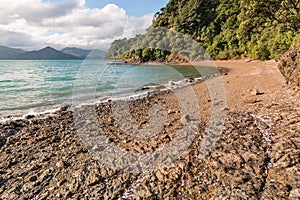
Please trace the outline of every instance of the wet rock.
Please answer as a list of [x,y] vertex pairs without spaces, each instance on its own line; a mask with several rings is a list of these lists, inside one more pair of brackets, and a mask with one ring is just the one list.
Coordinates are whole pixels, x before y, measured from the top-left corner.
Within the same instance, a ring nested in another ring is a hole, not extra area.
[[35,117],[35,115],[27,115],[26,114],[25,119],[31,119]]
[[65,105],[61,107],[57,112],[63,112],[68,110],[71,106],[69,105]]

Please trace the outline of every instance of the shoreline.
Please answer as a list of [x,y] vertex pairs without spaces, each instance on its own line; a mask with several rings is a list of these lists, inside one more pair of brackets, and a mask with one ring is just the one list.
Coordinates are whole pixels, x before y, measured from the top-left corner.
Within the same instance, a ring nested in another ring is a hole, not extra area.
[[[192,117],[183,114],[178,98],[173,92],[165,92],[129,101],[128,112],[113,112],[114,102],[109,100],[98,105],[87,105],[81,108],[81,112],[66,108],[55,115],[42,119],[32,118],[0,124],[0,158],[4,161],[0,163],[0,198],[25,198],[29,199],[38,198],[73,198],[147,198],[156,197],[160,199],[173,198],[196,199],[229,198],[256,199],[297,197],[300,185],[298,175],[299,163],[300,100],[293,96],[274,62],[252,62],[234,61],[230,62],[216,61],[217,66],[229,69],[228,73],[220,76],[226,92],[225,121],[221,134],[215,135],[218,139],[205,156],[200,157],[204,139],[209,135],[207,128],[214,116],[211,116],[211,110],[221,102],[214,103],[215,91],[209,90],[208,84],[212,82],[213,78],[190,85],[197,99],[200,111],[198,129],[189,148],[169,164],[155,170],[147,169],[127,172],[114,168],[118,166],[134,166],[135,160],[127,160],[129,153],[124,156],[106,150],[102,143],[111,143],[123,151],[134,154],[143,155],[162,149],[174,141],[183,123],[195,123]],[[158,130],[155,135],[139,135],[139,131],[148,127],[152,130]],[[161,109],[165,109],[165,118],[151,118],[150,111],[162,116]],[[93,121],[86,118],[87,111],[94,111],[96,117]],[[97,134],[100,127],[105,135],[105,140]],[[128,125],[125,120],[130,118],[133,126]],[[97,153],[106,152],[107,157],[102,157]],[[88,128],[82,136],[80,128]],[[178,88],[184,93],[186,88]],[[186,100],[192,97],[184,95]],[[85,120],[81,125],[80,119]]]
[[[172,90],[188,86],[189,85],[198,83],[199,81],[203,81],[208,79],[228,72],[229,70],[223,68],[211,67],[207,67],[213,69],[214,68],[218,70],[216,74],[209,74],[205,76],[200,76],[194,75],[188,76],[180,80],[175,81],[170,79],[167,83],[154,85],[147,85],[139,87],[134,90],[134,95],[132,92],[128,93],[119,94],[119,96],[115,96],[112,98],[107,97],[99,98],[95,99],[90,102],[85,102],[78,105],[71,105],[67,104],[59,105],[53,105],[46,109],[42,109],[38,108],[37,110],[32,108],[13,114],[2,115],[0,118],[0,123],[13,120],[20,120],[28,118],[33,118],[31,117],[35,116],[39,118],[42,118],[53,115],[53,114],[67,106],[70,107],[80,107],[86,105],[96,105],[106,101],[115,100],[130,100],[135,99],[144,98],[150,93],[162,93],[168,90]],[[152,62],[150,63],[141,64],[141,65],[150,66],[160,66],[165,64],[157,62]],[[187,63],[179,64],[181,63],[173,65],[166,65],[173,67],[180,66],[195,67]],[[204,64],[203,68],[207,68]]]
[[[217,62],[221,63],[220,62],[226,63],[235,62],[247,63],[254,62],[271,62],[278,63],[280,62],[273,59],[267,60],[252,59],[248,58],[243,58],[245,59],[235,59],[223,60],[217,59],[203,60],[204,62],[206,61]],[[148,62],[143,62],[139,64],[136,64],[128,62],[125,64],[142,65],[150,65],[148,66],[155,65],[153,66],[158,65],[177,66],[194,66],[189,62],[173,62],[175,63],[168,62],[150,61],[146,61]],[[199,62],[203,62],[201,61],[196,61]]]
[[[113,100],[113,101],[118,100],[128,100],[139,99],[147,97],[150,93],[163,93],[167,90],[171,90],[187,86],[191,84],[196,84],[200,81],[204,81],[208,78],[219,76],[227,75],[230,71],[229,67],[231,64],[235,64],[241,65],[246,64],[251,62],[254,63],[279,63],[274,60],[263,61],[259,60],[251,60],[250,62],[246,59],[242,59],[238,60],[211,60],[215,64],[215,68],[219,70],[219,74],[214,74],[209,77],[187,77],[176,82],[183,82],[187,83],[182,85],[179,84],[177,88],[168,87],[169,83],[164,85],[164,89],[163,90],[150,87],[144,86],[146,87],[136,91],[140,94],[127,94],[120,95],[123,97],[114,97],[113,99],[107,98],[102,99],[98,99],[97,102],[83,103],[80,105],[71,105],[67,104],[54,106],[51,108],[45,110],[41,110],[37,112],[33,111],[30,108],[29,110],[19,114],[1,116],[0,123],[4,123],[8,121],[21,120],[35,116],[38,118],[44,118],[50,116],[67,107],[79,107],[87,105],[98,105],[105,102]],[[180,66],[195,67],[189,63],[166,64],[162,62],[146,62],[139,65],[152,66],[168,65],[171,66]],[[171,85],[175,82],[171,81]],[[191,80],[189,83],[189,79]]]
[[0,124],[12,121],[25,120],[34,118],[38,119],[42,119],[53,116],[62,111],[66,111],[67,108],[77,109],[86,106],[98,106],[101,104],[113,101],[113,102],[118,101],[130,101],[139,100],[151,97],[153,95],[162,95],[171,91],[181,89],[200,82],[204,81],[209,78],[218,76],[215,74],[210,77],[206,78],[199,77],[195,78],[194,77],[188,78],[188,77],[178,81],[171,81],[167,84],[144,86],[140,88],[135,89],[136,94],[129,93],[127,94],[125,93],[111,98],[107,97],[101,98],[101,97],[95,102],[88,102],[82,103],[78,105],[72,105],[68,104],[58,105],[48,109],[39,111],[38,112],[30,110],[22,112],[25,114],[18,114],[2,116],[0,118]]
[[173,90],[179,89],[187,86],[191,84],[194,84],[200,81],[202,81],[201,77],[193,79],[191,82],[188,82],[189,78],[186,78],[177,82],[183,82],[187,83],[183,85],[176,85],[175,81],[171,81],[173,85],[174,86],[178,88],[170,88],[166,87],[163,85],[145,86],[141,88],[138,88],[134,91],[138,93],[136,94],[122,94],[119,96],[111,98],[106,97],[102,98],[98,98],[97,102],[88,102],[82,103],[78,105],[70,105],[68,104],[58,105],[48,109],[39,111],[37,112],[30,109],[28,111],[24,111],[23,114],[18,114],[2,116],[0,118],[0,123],[4,123],[8,121],[11,121],[27,119],[37,117],[38,119],[48,117],[46,116],[51,116],[56,113],[61,111],[68,107],[78,108],[86,106],[96,106],[102,103],[105,103],[111,101],[129,101],[146,98],[151,95],[154,94],[162,94],[172,89]]

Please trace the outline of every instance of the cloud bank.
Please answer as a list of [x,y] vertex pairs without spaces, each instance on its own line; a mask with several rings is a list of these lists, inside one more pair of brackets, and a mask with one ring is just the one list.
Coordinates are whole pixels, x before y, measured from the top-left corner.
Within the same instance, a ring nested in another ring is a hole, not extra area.
[[85,0],[67,0],[63,2],[43,2],[40,0],[0,0],[0,6],[1,10],[0,15],[0,45],[28,49],[28,50],[40,48],[49,45],[58,48],[62,48],[68,46],[74,46],[84,48],[108,48],[110,43],[115,39],[127,37],[132,37],[137,34],[144,33],[146,28],[151,25],[153,14],[149,14],[142,17],[132,17],[127,15],[125,10],[113,4],[108,4],[103,8],[89,8],[85,7]]

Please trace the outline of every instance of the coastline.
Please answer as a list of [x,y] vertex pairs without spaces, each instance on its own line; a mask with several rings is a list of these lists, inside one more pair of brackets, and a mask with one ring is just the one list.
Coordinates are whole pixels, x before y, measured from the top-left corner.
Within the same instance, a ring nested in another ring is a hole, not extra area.
[[[196,95],[200,111],[199,116],[200,120],[199,131],[189,149],[170,165],[149,173],[128,173],[111,169],[94,156],[92,152],[93,148],[85,144],[76,130],[74,122],[74,110],[68,107],[64,107],[51,116],[41,119],[33,117],[25,119],[0,123],[1,138],[0,147],[1,164],[0,193],[1,198],[82,198],[86,196],[93,198],[104,198],[155,197],[163,199],[168,197],[187,198],[227,198],[233,195],[237,198],[261,198],[274,197],[288,198],[298,194],[296,189],[300,187],[297,174],[300,164],[297,158],[299,136],[300,108],[300,100],[293,96],[293,92],[285,85],[285,81],[277,68],[275,61],[255,61],[247,62],[243,60],[237,61],[214,61],[216,66],[229,70],[220,75],[226,94],[226,121],[222,134],[209,155],[199,159],[197,156],[210,121],[213,102],[207,82],[219,77],[215,77],[189,85]],[[108,100],[97,105],[85,105],[83,110],[95,109],[101,126],[109,140],[114,142],[120,148],[130,152],[143,154],[164,146],[171,142],[174,138],[182,120],[186,116],[181,116],[180,108],[177,97],[172,92],[165,91],[130,100],[129,106],[133,121],[141,128],[145,127],[149,124],[150,119],[147,114],[151,106],[160,104],[167,112],[167,118],[159,133],[153,137],[148,139],[137,138],[123,132],[119,126],[111,111],[112,101]],[[182,86],[179,90],[185,90]]]
[[[118,99],[119,100],[123,100],[121,99],[127,100],[131,99],[144,98],[149,93],[158,93],[163,92],[166,90],[173,90],[177,88],[183,87],[205,80],[214,76],[217,76],[228,71],[227,69],[218,68],[219,71],[213,69],[212,72],[207,72],[204,74],[193,75],[187,76],[179,80],[169,80],[168,82],[164,83],[151,85],[147,85],[147,84],[135,89],[134,92],[124,93],[120,93],[119,95],[111,97],[111,98],[106,96],[102,98],[100,97],[78,105],[71,105],[71,103],[65,104],[60,105],[46,106],[42,109],[40,108],[24,110],[25,111],[18,112],[11,114],[7,114],[0,116],[0,122],[3,122],[11,120],[17,120],[29,118],[33,118],[35,116],[38,118],[44,118],[52,115],[66,106],[79,107],[83,105],[87,105],[98,104],[105,101]],[[195,68],[191,64],[185,63],[170,64],[166,64],[161,62],[148,62],[150,63],[139,64],[142,66],[170,66],[175,67],[179,66],[180,67],[185,66]],[[215,66],[206,67],[205,65],[199,67],[210,68],[214,69]]]
[[187,77],[183,79],[176,81],[170,81],[167,83],[163,84],[145,85],[135,89],[133,92],[127,93],[122,93],[116,96],[110,97],[100,97],[90,101],[91,102],[85,102],[78,105],[66,104],[61,105],[57,105],[53,107],[49,107],[49,109],[36,111],[30,110],[17,114],[8,115],[4,115],[0,117],[0,123],[4,123],[8,121],[22,120],[30,118],[35,118],[39,119],[54,115],[67,108],[72,107],[72,109],[80,108],[86,106],[90,106],[97,105],[108,102],[113,101],[129,101],[141,99],[146,98],[154,94],[162,94],[172,90],[180,89],[188,86],[205,80],[212,77],[217,76],[217,74],[212,74],[207,77]]
[[139,65],[151,66],[160,65],[175,66],[192,66],[190,63],[186,62],[170,63],[169,61],[168,63],[162,62],[150,61],[148,62],[142,63]]

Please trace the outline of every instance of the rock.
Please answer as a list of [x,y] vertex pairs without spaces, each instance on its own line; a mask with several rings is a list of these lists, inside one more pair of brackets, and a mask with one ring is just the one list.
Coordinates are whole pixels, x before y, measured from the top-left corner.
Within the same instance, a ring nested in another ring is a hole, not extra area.
[[164,175],[159,171],[157,171],[155,175],[156,175],[156,176],[159,181],[163,181],[164,179]]
[[196,80],[193,78],[189,78],[188,82],[191,83],[192,83]]
[[89,176],[86,181],[89,187],[90,186],[95,185],[99,183],[100,182],[99,175],[95,174],[93,174]]
[[250,89],[250,94],[254,96],[261,95],[265,94],[264,93],[259,91],[258,89],[252,89],[251,91]]
[[[2,146],[0,152],[1,161],[0,166],[0,199],[115,199],[121,199],[125,190],[128,194],[128,199],[229,199],[299,199],[299,155],[300,142],[298,125],[300,120],[298,105],[287,102],[282,103],[276,102],[268,105],[258,104],[247,106],[251,108],[266,110],[268,115],[257,113],[238,111],[230,107],[230,111],[226,112],[225,123],[215,122],[211,132],[207,132],[207,126],[204,121],[197,124],[192,116],[180,112],[180,105],[167,98],[162,98],[159,93],[146,100],[131,100],[130,106],[132,117],[136,125],[147,120],[148,109],[154,104],[162,104],[167,115],[164,127],[154,138],[146,139],[135,137],[135,130],[127,128],[133,132],[124,132],[123,125],[114,126],[118,121],[112,118],[111,107],[110,103],[104,102],[96,106],[97,126],[94,121],[86,116],[95,109],[95,105],[83,107],[87,112],[78,112],[81,118],[86,120],[83,127],[83,131],[90,131],[81,135],[72,118],[73,110],[66,111],[45,119],[16,121],[0,125]],[[176,158],[172,153],[180,149],[180,145],[167,151],[162,151],[164,147],[172,143],[178,136],[178,142],[185,142],[187,138],[181,138],[178,131],[183,125],[190,125],[191,130],[199,130],[189,147]],[[112,165],[132,165],[128,162],[144,164],[134,155],[142,155],[141,159],[155,151],[166,155],[162,157],[154,157],[144,165],[143,173],[127,172],[120,169],[113,169]],[[132,154],[133,158],[127,161],[113,149],[104,146],[105,140],[128,155]],[[169,162],[170,163],[157,169],[148,168],[148,162]],[[255,103],[257,96],[252,94],[248,90],[246,102]],[[103,152],[111,155],[106,159],[101,160]],[[223,103],[219,104],[221,110],[229,110]],[[172,92],[166,93],[166,97],[173,95]],[[92,149],[96,150],[88,152],[85,148]],[[100,127],[105,136],[100,135]],[[222,133],[218,130],[222,124]],[[88,125],[91,130],[85,129]]]
[[34,183],[30,182],[26,182],[28,183],[25,183],[22,187],[21,191],[25,193],[30,192],[28,191],[32,190]]
[[184,161],[180,161],[179,160],[178,165],[180,169],[184,169],[185,165],[186,165]]
[[300,38],[297,43],[292,49],[287,52],[282,56],[280,61],[278,65],[278,67],[280,71],[286,80],[286,82],[290,87],[296,91],[299,91],[300,89]]
[[40,182],[42,182],[50,177],[54,176],[53,175],[52,172],[52,168],[48,169],[47,169],[40,175],[42,176],[38,177],[37,181]]
[[192,121],[189,115],[185,115],[183,121],[185,123],[191,122]]
[[65,167],[65,163],[63,161],[59,161],[56,163],[56,167],[61,168]]
[[35,117],[35,115],[28,115],[24,117],[26,118],[24,119],[31,119]]
[[169,109],[167,113],[168,115],[171,114],[177,113],[176,112],[170,109]]
[[48,195],[49,197],[49,192],[48,191],[44,193],[39,196],[39,199],[47,199]]
[[259,94],[259,91],[257,89],[253,89],[250,94],[255,96]]
[[61,107],[58,111],[59,112],[63,112],[68,110],[71,106],[69,105],[65,105]]
[[246,96],[243,98],[243,102],[248,104],[252,104],[257,102],[257,101],[256,97],[250,96]]
[[33,176],[29,178],[29,181],[34,182],[37,180],[37,176],[33,175],[35,176]]
[[169,85],[173,86],[177,85],[172,81],[171,82],[170,80]]
[[284,118],[280,115],[276,115],[278,116],[275,116],[273,120],[275,121],[273,122],[277,122],[282,120]]
[[292,190],[290,193],[289,198],[292,199],[300,199],[300,189],[299,188]]

